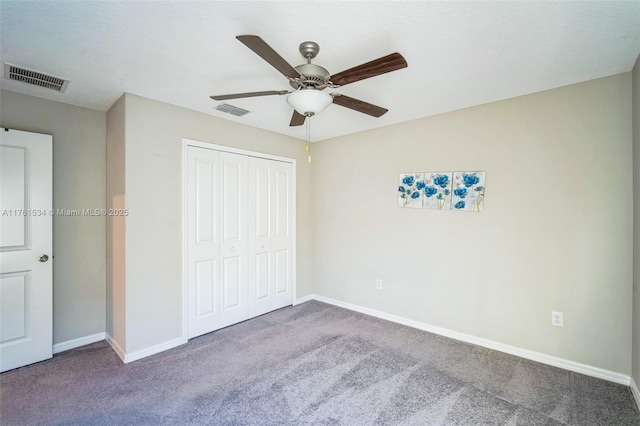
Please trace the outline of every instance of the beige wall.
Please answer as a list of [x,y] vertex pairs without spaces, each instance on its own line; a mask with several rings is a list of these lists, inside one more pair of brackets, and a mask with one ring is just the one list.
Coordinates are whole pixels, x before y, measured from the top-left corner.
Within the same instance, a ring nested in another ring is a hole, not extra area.
[[[326,141],[314,145],[313,182],[313,220],[314,291],[318,294],[498,342],[626,374],[631,374],[632,266],[632,188],[631,77],[628,73]],[[486,170],[485,212],[436,211],[398,208],[396,204],[399,172]],[[564,328],[550,325],[551,310],[564,312]],[[384,290],[375,290],[375,279],[382,278]]]
[[633,166],[634,176],[633,180],[634,192],[634,254],[633,281],[634,285],[633,306],[633,376],[635,383],[640,385],[640,57],[639,57],[633,70],[633,134]]
[[297,288],[298,298],[312,292],[311,248],[311,178],[310,167],[306,161],[303,141],[209,116],[198,112],[132,95],[125,94],[126,206],[130,213],[126,220],[126,350],[130,353],[179,338],[182,331],[182,137],[297,159]]
[[[105,209],[105,171],[106,117],[105,113],[2,90],[0,109],[0,126],[53,135],[53,208],[58,209]],[[53,267],[53,343],[57,343],[105,331],[105,217],[70,217],[54,216],[53,221],[53,249],[55,257]]]
[[[640,379],[640,327],[635,327],[632,358],[632,322],[640,325],[640,258],[638,226],[633,256],[633,204],[639,212],[639,175],[639,68],[633,72],[314,144],[314,164],[308,166],[301,141],[129,94],[123,96],[107,114],[5,91],[0,92],[0,126],[54,135],[54,207],[68,209],[125,207],[130,210],[125,234],[124,221],[94,217],[54,217],[54,344],[107,330],[128,353],[179,338],[182,314],[181,215],[181,141],[183,137],[298,159],[297,194],[298,298],[312,292],[461,332],[615,371]],[[397,176],[402,171],[487,170],[487,191],[484,213],[405,210],[396,207]],[[550,310],[564,311],[565,328],[550,326]],[[383,278],[384,290],[375,290],[374,279]],[[636,289],[632,314],[632,279]]]
[[[122,350],[126,351],[126,336],[125,331],[126,326],[125,267],[125,255],[126,251],[125,240],[125,216],[111,215],[106,218],[106,331],[109,337],[117,343]],[[106,208],[118,211],[126,209],[125,199],[125,98],[123,95],[107,112],[106,183]]]

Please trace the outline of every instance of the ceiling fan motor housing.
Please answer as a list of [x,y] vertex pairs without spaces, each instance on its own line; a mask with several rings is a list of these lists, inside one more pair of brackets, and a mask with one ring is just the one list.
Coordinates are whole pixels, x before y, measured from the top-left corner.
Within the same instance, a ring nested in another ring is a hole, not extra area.
[[316,42],[310,41],[304,41],[299,46],[299,51],[303,57],[308,59],[312,59],[316,57],[319,52],[320,48]]
[[296,90],[300,88],[312,87],[318,90],[322,90],[328,87],[329,72],[323,67],[313,64],[303,64],[295,67],[295,69],[300,73],[301,77],[296,79],[290,79],[290,85]]

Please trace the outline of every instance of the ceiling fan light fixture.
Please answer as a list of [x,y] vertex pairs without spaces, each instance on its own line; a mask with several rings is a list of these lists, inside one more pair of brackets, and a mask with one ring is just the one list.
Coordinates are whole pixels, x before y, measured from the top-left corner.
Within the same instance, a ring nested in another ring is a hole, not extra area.
[[308,117],[315,115],[321,112],[333,102],[333,97],[327,93],[314,89],[308,88],[295,91],[287,96],[287,102],[299,113]]

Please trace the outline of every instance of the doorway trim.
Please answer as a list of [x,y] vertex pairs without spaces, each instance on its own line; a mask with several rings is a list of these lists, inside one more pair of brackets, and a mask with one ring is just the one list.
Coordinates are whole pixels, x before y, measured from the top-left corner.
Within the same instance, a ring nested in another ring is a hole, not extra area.
[[253,151],[186,138],[182,138],[182,198],[181,202],[182,224],[182,325],[182,334],[181,339],[183,344],[188,343],[188,302],[187,297],[188,291],[187,284],[187,255],[186,251],[187,243],[187,185],[187,149],[189,146],[265,159],[279,161],[292,164],[293,170],[293,180],[292,184],[293,198],[293,211],[292,242],[293,246],[292,261],[293,276],[292,295],[292,304],[296,304],[297,286],[297,212],[296,206],[297,202],[296,184],[297,178],[297,174],[296,159]]

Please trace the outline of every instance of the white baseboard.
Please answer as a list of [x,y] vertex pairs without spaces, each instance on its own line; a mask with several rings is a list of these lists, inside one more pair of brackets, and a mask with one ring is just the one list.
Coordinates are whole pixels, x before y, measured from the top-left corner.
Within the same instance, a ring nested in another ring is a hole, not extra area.
[[108,334],[107,334],[105,339],[107,342],[118,356],[124,364],[125,360],[125,353],[123,349],[121,347],[113,338],[113,337]]
[[312,300],[317,296],[313,294],[309,294],[300,298],[298,298],[293,302],[293,306],[306,302]]
[[106,336],[106,332],[102,332],[91,335],[69,340],[55,344],[53,346],[53,354],[55,354],[72,349],[93,343],[105,340]]
[[130,353],[125,353],[123,362],[126,363],[132,362],[173,348],[182,345],[184,340],[180,337],[157,345],[156,345],[140,350]]
[[[594,377],[629,386],[631,382],[631,377],[627,375],[553,356],[504,344],[486,339],[409,319],[358,305],[315,294],[297,300],[296,304],[312,299],[372,316],[457,340],[484,347],[564,369]],[[640,396],[636,390],[636,398]]]
[[633,377],[631,377],[630,386],[634,399],[639,410],[640,410],[640,391]]
[[116,341],[111,336],[107,334],[106,339],[107,342],[125,364],[165,351],[184,344],[182,337],[177,338],[160,344],[130,353],[126,353]]

